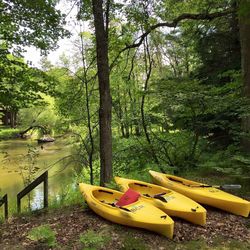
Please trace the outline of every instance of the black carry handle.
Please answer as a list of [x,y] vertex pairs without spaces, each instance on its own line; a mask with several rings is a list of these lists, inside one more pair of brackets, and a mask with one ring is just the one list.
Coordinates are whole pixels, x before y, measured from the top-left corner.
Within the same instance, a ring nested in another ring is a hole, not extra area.
[[120,206],[116,206],[116,204],[114,203],[108,203],[103,200],[101,202],[105,204],[110,205],[110,206],[118,208],[128,212],[133,212],[127,208],[125,208]]

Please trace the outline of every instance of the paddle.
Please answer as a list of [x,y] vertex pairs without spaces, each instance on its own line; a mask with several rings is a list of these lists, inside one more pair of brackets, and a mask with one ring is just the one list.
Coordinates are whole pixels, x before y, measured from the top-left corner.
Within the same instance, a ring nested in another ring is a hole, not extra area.
[[194,187],[212,187],[226,190],[229,189],[240,189],[241,187],[241,185],[237,184],[227,184],[223,185],[219,185],[221,186],[217,185],[189,185],[187,186]]
[[233,184],[217,185],[208,185],[204,184],[198,185],[193,185],[182,182],[184,181],[179,180],[169,177],[167,178],[170,179],[172,181],[178,182],[189,187],[212,187],[226,190],[233,189],[240,189],[241,187],[241,185],[237,184]]

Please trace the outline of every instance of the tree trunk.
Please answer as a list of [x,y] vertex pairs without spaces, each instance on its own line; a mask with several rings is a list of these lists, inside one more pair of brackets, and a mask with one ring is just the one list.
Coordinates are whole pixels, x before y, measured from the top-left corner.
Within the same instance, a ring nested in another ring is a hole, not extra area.
[[4,113],[3,120],[3,124],[6,126],[10,125],[9,124],[9,112],[5,110]]
[[10,111],[10,124],[11,128],[15,128],[16,126],[16,112],[14,111]]
[[19,136],[22,138],[25,138],[25,135],[27,132],[36,128],[41,130],[43,135],[47,134],[48,132],[46,128],[42,126],[38,125],[34,125],[33,127],[33,125],[29,127],[23,131],[19,132]]
[[81,42],[81,53],[82,59],[83,75],[82,84],[83,84],[85,88],[86,104],[87,118],[87,122],[88,132],[90,140],[90,148],[88,151],[86,147],[86,149],[88,156],[88,160],[90,172],[90,182],[93,186],[94,182],[93,163],[94,145],[93,130],[92,132],[91,119],[90,100],[89,90],[88,83],[87,72],[86,61],[84,53],[84,45],[83,36],[80,36]]
[[[244,89],[243,93],[249,100],[249,104],[250,102],[250,11],[246,11],[249,5],[246,0],[241,0],[240,3],[240,10],[245,10],[244,11],[243,13],[240,11],[239,22],[240,31],[241,53],[241,61],[242,67],[243,83]],[[243,150],[249,153],[250,153],[250,116],[243,118],[242,123],[242,127],[245,134],[242,140],[242,144]]]
[[112,176],[112,142],[111,119],[111,110],[112,108],[110,90],[109,73],[108,50],[108,27],[104,28],[103,5],[103,0],[92,0],[92,4],[94,17],[94,21],[96,42],[97,64],[98,73],[99,89],[100,99],[99,116],[100,138],[100,165],[101,169],[100,174],[100,185],[104,185],[111,180]]
[[[142,125],[145,135],[147,141],[150,148],[150,152],[156,164],[159,165],[159,161],[151,141],[148,130],[147,131],[147,126],[145,118],[145,114],[144,110],[146,94],[148,90],[148,86],[150,77],[151,76],[153,60],[150,57],[149,48],[148,50],[148,45],[146,45],[145,52],[144,61],[145,59],[145,68],[146,78],[144,86],[143,95],[142,93],[141,107],[140,112],[141,110],[141,117]],[[149,66],[147,63],[147,55],[149,58]],[[160,166],[160,169],[163,173],[163,170]]]

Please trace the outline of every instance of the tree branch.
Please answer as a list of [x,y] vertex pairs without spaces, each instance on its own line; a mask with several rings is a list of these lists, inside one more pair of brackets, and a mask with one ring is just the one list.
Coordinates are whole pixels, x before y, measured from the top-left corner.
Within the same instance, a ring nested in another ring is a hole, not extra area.
[[128,49],[139,47],[147,36],[154,30],[160,27],[171,27],[175,28],[181,21],[186,20],[206,20],[210,21],[216,18],[231,14],[235,12],[235,10],[231,8],[224,11],[224,12],[206,13],[196,14],[184,13],[179,16],[172,21],[173,22],[168,22],[158,23],[154,25],[149,27],[149,29],[142,34],[137,40],[139,39],[139,41],[130,45],[128,45],[121,51],[124,51]]
[[224,11],[220,12],[208,13],[202,13],[198,14],[184,13],[177,17],[173,20],[170,22],[166,22],[158,23],[149,27],[142,35],[138,37],[135,41],[139,40],[138,42],[134,42],[133,44],[128,45],[118,52],[117,56],[115,57],[113,61],[110,65],[110,71],[115,65],[115,63],[123,52],[129,49],[136,48],[140,47],[144,40],[151,32],[160,27],[166,27],[175,28],[181,21],[186,20],[206,20],[210,21],[216,18],[217,18],[228,15],[229,14],[235,13],[237,11],[233,8],[229,8]]

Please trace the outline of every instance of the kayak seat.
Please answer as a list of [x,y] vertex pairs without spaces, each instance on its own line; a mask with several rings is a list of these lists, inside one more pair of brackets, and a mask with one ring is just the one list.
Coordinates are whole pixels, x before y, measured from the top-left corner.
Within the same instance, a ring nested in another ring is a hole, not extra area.
[[130,188],[120,197],[121,198],[117,201],[116,206],[125,206],[135,202],[138,201],[139,197],[140,197],[140,193],[139,193],[134,190]]

